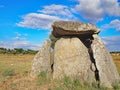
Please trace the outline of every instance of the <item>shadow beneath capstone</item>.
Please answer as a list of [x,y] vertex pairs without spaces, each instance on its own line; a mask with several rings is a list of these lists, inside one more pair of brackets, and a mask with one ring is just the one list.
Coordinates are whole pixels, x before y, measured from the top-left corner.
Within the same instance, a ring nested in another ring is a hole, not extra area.
[[98,88],[100,85],[99,86],[100,82],[99,84],[100,80],[99,71],[97,68],[96,63],[94,56],[93,51],[91,47],[91,45],[94,39],[92,36],[93,35],[90,35],[86,37],[81,37],[83,38],[79,37],[79,38],[83,43],[86,47],[87,47],[90,58],[91,62],[93,63],[95,67],[95,72],[94,70],[95,76],[95,78],[98,83]]

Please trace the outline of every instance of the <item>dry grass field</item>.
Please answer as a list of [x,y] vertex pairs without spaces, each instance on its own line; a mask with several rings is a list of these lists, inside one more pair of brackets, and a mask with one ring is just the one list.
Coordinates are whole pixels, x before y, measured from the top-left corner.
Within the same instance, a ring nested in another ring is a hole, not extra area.
[[119,73],[120,76],[120,55],[112,55],[114,62],[116,65],[117,69]]
[[[29,76],[31,68],[31,63],[34,57],[34,55],[28,55],[30,54],[23,55],[18,54],[20,55],[18,55],[6,54],[0,54],[0,90],[110,90],[106,88],[102,88],[98,89],[94,84],[94,87],[90,87],[89,85],[82,86],[79,82],[79,81],[72,82],[69,78],[66,77],[64,80],[64,82],[61,81],[61,82],[51,80],[46,78],[45,74],[43,73],[42,73],[36,78],[32,78]],[[118,56],[112,56],[119,72],[120,75],[120,55]],[[120,90],[120,87],[116,86],[115,89],[116,90]]]

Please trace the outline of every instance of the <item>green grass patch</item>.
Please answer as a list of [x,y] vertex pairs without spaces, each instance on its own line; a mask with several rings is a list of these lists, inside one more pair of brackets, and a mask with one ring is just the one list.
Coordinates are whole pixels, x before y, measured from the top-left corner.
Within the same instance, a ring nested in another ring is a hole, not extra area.
[[11,68],[9,69],[4,71],[2,75],[4,77],[10,76],[14,76],[15,74],[15,72],[13,68]]
[[91,85],[87,83],[83,83],[82,85],[78,79],[73,80],[69,77],[64,77],[64,79],[60,82],[61,81],[56,81],[57,83],[55,85],[53,90],[110,90],[108,88],[100,86],[102,87],[99,88],[97,83],[95,83]]
[[50,79],[50,78],[46,76],[48,75],[44,72],[40,72],[40,74],[38,76],[36,83],[38,85],[49,84],[51,80]]
[[115,82],[113,85],[114,90],[120,90],[120,83],[119,82]]

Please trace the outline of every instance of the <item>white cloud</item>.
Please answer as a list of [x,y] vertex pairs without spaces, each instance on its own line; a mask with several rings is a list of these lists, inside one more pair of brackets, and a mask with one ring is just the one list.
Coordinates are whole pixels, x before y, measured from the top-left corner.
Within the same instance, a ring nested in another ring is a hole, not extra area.
[[[17,42],[19,41],[11,42],[7,42],[0,41],[0,48],[1,47],[7,48],[8,49],[21,48],[26,49],[39,50],[39,49],[41,45],[42,44],[33,44],[28,41],[21,41]],[[2,45],[1,43],[2,42]]]
[[0,47],[6,48],[9,49],[19,48],[28,49],[39,50],[39,49],[41,45],[41,43],[36,43],[30,42],[28,39],[27,41],[28,35],[29,34],[25,33],[14,32],[15,36],[11,38],[7,39],[9,40],[4,41],[0,41]]
[[120,15],[120,5],[118,1],[116,0],[77,0],[78,2],[78,3],[74,8],[63,5],[60,5],[52,4],[48,6],[48,5],[43,7],[43,9],[39,10],[35,13],[30,13],[23,16],[23,21],[22,21],[16,24],[18,25],[18,26],[30,28],[41,29],[50,29],[51,24],[53,21],[60,20],[70,20],[75,21],[79,20],[77,16],[78,15],[92,23],[95,23],[99,21],[103,20],[103,19],[106,15],[109,16],[114,16],[119,17]]
[[14,37],[13,40],[21,40],[21,38],[19,37]]
[[36,13],[31,13],[27,14],[24,16],[23,17],[23,21],[22,21],[16,24],[18,25],[18,26],[30,28],[37,29],[49,29],[51,28],[51,24],[55,21],[60,20],[77,20],[77,19],[73,14],[69,7],[68,7],[64,5],[59,5],[51,4],[53,5],[45,6],[44,6],[42,10],[38,10],[38,12]]
[[50,29],[51,25],[52,22],[56,20],[58,20],[62,19],[56,16],[52,16],[43,14],[34,13],[30,13],[24,16],[23,17],[23,21],[22,21],[16,24],[18,25],[18,26],[30,28],[41,29]]
[[102,10],[99,6],[100,6],[100,1],[98,0],[79,0],[79,4],[75,6],[77,7],[75,8],[77,12],[78,11],[80,15],[81,15],[85,18],[91,21],[103,20],[102,19],[102,15],[103,11]]
[[103,25],[102,28],[104,29],[108,29],[106,28],[110,29],[111,28],[117,30],[115,31],[120,31],[120,20],[116,19],[112,21],[108,24]]
[[77,5],[76,6],[74,10],[78,12],[79,12],[80,15],[86,19],[92,22],[96,22],[102,20],[105,15],[114,16],[120,16],[120,7],[118,2],[116,1],[118,0],[78,0],[79,4]]
[[60,17],[62,18],[66,17],[69,18],[74,18],[74,16],[71,11],[70,8],[64,5],[59,5],[51,4],[53,5],[45,6],[44,5],[43,10],[38,10],[38,12],[45,14],[51,15],[55,15]]
[[41,45],[40,43],[38,44],[34,44],[27,40],[27,38],[28,34],[26,33],[13,32],[15,33],[15,37],[11,38],[9,38],[9,40],[4,41],[0,41],[0,47],[3,47],[8,49],[21,48],[26,49],[39,50],[39,49]]
[[19,37],[22,35],[18,32],[15,32],[16,36]]
[[0,41],[0,45],[3,45],[4,44],[3,41]]
[[21,41],[26,40],[26,37],[29,35],[25,33],[26,34],[22,34],[18,32],[15,32],[15,36],[16,35],[13,39],[12,37],[12,40]]
[[116,1],[118,0],[101,0],[101,7],[103,10],[103,12],[109,15],[114,16],[120,16],[120,9],[119,2]]
[[19,42],[15,42],[14,41],[13,46],[17,47],[21,46],[25,46],[29,44],[29,41],[21,41]]
[[102,37],[102,38],[105,43],[107,47],[110,51],[120,51],[120,36],[111,36],[107,37]]

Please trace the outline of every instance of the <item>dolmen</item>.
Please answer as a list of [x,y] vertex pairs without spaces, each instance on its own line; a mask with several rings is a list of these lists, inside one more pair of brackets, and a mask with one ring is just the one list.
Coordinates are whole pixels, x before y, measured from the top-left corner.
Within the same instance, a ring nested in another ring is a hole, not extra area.
[[92,24],[79,22],[65,21],[55,21],[52,25],[53,30],[52,30],[51,34],[57,39],[54,43],[54,45],[52,49],[51,46],[53,42],[50,40],[46,40],[44,44],[42,46],[39,51],[35,56],[33,61],[32,64],[31,76],[37,76],[39,73],[44,72],[46,73],[48,77],[59,80],[63,79],[65,76],[69,77],[74,80],[74,79],[78,79],[81,83],[85,83],[86,82],[91,84],[96,83],[100,86],[104,86],[110,88],[112,88],[112,86],[115,82],[119,82],[120,78],[115,65],[110,54],[105,45],[101,39],[98,35],[100,31],[96,26],[97,25]]

